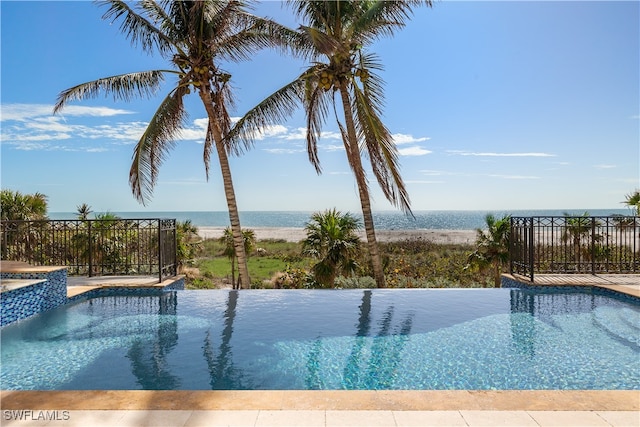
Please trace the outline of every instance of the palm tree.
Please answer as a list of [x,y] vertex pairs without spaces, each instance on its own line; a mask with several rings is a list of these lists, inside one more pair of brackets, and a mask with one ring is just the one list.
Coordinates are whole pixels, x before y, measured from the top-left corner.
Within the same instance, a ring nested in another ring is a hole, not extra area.
[[[236,284],[235,277],[235,269],[236,253],[234,249],[234,241],[233,234],[230,228],[228,227],[223,231],[223,235],[218,240],[225,245],[223,252],[231,261],[231,267],[232,285],[233,289],[239,288],[239,284]],[[246,254],[251,253],[255,244],[256,237],[254,231],[250,229],[242,230],[244,250]]]
[[266,124],[274,124],[293,113],[299,101],[304,106],[307,124],[307,149],[310,161],[319,174],[321,169],[317,151],[317,143],[331,106],[341,132],[347,158],[356,180],[374,276],[378,287],[383,287],[385,282],[383,268],[376,240],[367,175],[362,163],[361,154],[369,158],[372,171],[387,199],[406,213],[411,214],[409,197],[399,171],[398,152],[390,133],[381,120],[383,100],[383,81],[375,72],[383,68],[375,54],[368,52],[366,48],[381,36],[388,36],[404,26],[414,7],[423,4],[431,6],[431,0],[389,1],[290,1],[296,14],[308,23],[299,27],[305,46],[298,46],[311,59],[311,65],[292,82],[284,86],[248,112],[236,125],[229,137],[242,139],[248,145]]
[[636,189],[633,193],[626,195],[626,199],[623,203],[627,205],[628,207],[632,209],[634,215],[639,216],[640,216],[640,190]]
[[228,108],[234,106],[230,85],[231,76],[220,67],[220,60],[237,61],[249,59],[254,50],[276,44],[290,43],[288,37],[292,32],[272,21],[259,18],[247,12],[249,0],[219,1],[214,0],[192,1],[145,0],[134,3],[116,0],[98,2],[108,8],[103,18],[121,22],[121,31],[146,53],[158,53],[169,62],[171,68],[131,73],[103,78],[75,86],[61,92],[54,108],[54,114],[61,111],[69,101],[94,98],[101,93],[126,101],[134,97],[151,97],[160,89],[166,75],[177,76],[176,84],[164,98],[134,150],[129,180],[134,197],[143,204],[150,198],[159,173],[159,167],[174,145],[174,141],[187,117],[183,99],[194,90],[200,98],[207,114],[208,124],[204,145],[204,160],[206,175],[208,179],[211,151],[215,149],[219,161],[238,263],[241,285],[248,287],[250,282],[236,200],[228,158],[228,154],[239,152],[238,148],[223,141],[231,126]]
[[469,257],[470,264],[474,264],[482,268],[492,267],[494,274],[494,286],[499,288],[502,269],[509,262],[509,250],[510,228],[511,217],[507,215],[499,219],[495,218],[492,214],[487,214],[485,218],[486,229],[476,229],[476,249]]
[[91,206],[85,203],[80,204],[82,205],[77,206],[77,215],[78,219],[84,221],[88,220],[88,216],[92,213]]
[[327,287],[333,287],[335,279],[338,275],[355,271],[357,267],[355,260],[359,247],[360,240],[356,233],[360,226],[358,220],[348,213],[344,214],[332,208],[322,213],[314,213],[310,221],[305,226],[307,237],[303,242],[303,253],[319,260],[314,266],[313,270],[316,281]]
[[37,192],[33,194],[23,194],[18,191],[3,189],[0,193],[0,216],[3,221],[18,220],[24,220],[28,221],[37,220],[42,220],[47,218],[47,196],[41,193]]

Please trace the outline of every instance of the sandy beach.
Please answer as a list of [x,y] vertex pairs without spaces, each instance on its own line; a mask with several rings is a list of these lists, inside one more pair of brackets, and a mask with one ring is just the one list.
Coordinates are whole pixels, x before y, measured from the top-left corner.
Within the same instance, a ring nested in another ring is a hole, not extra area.
[[[454,230],[432,229],[417,229],[415,230],[376,230],[376,236],[379,242],[384,242],[397,241],[411,239],[421,239],[440,244],[474,244],[476,235],[475,230]],[[292,242],[297,242],[304,239],[306,235],[303,228],[271,227],[246,227],[254,230],[257,240],[277,239]],[[202,238],[209,239],[215,239],[221,237],[223,233],[224,227],[198,227],[198,233]],[[361,239],[367,240],[363,229],[359,233]]]

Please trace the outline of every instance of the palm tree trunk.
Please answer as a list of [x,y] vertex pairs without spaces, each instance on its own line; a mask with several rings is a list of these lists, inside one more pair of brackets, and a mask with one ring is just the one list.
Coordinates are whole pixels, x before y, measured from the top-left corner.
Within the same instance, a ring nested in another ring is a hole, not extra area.
[[347,152],[347,157],[355,175],[361,204],[364,224],[372,266],[377,287],[381,288],[385,287],[385,278],[376,238],[367,181],[362,164],[355,128],[351,107],[351,103],[346,88],[341,87],[340,91],[345,118],[345,122],[347,130],[348,141],[343,141]]
[[250,278],[247,264],[247,260],[235,195],[228,158],[227,152],[222,142],[223,138],[221,130],[217,124],[216,117],[211,97],[207,90],[200,90],[199,92],[208,115],[210,130],[213,135],[221,169],[231,228],[233,236],[235,251],[238,263],[239,284],[238,288],[250,288]]

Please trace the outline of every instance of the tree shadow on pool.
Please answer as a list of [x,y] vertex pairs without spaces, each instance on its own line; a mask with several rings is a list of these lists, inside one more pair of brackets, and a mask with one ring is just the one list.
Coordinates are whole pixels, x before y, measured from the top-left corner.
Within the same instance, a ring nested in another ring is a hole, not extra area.
[[[372,390],[393,388],[394,375],[401,360],[401,355],[412,329],[413,316],[409,313],[396,329],[392,328],[395,307],[391,304],[385,312],[379,324],[380,328],[375,337],[369,337],[371,326],[371,306],[372,292],[365,289],[359,309],[359,317],[355,339],[343,371],[341,387],[345,389],[363,389]],[[305,381],[307,389],[325,389],[319,356],[322,348],[322,342],[319,338],[314,343],[307,362],[308,374]],[[366,346],[371,343],[368,360],[364,361]]]
[[229,291],[228,295],[228,299],[224,316],[224,326],[221,336],[221,340],[217,358],[213,345],[210,328],[206,333],[204,341],[203,352],[208,368],[210,379],[210,386],[212,390],[229,389],[234,390],[251,389],[244,379],[242,371],[234,366],[232,348],[230,344],[233,332],[233,325],[236,314],[236,309],[239,295],[239,291]]

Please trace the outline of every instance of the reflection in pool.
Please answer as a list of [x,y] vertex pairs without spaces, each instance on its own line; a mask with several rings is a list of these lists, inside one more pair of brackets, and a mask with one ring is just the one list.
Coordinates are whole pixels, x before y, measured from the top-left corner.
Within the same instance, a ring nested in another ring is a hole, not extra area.
[[631,299],[617,298],[593,291],[557,288],[543,291],[528,289],[478,289],[251,291],[180,291],[151,296],[113,296],[96,298],[66,305],[1,329],[1,389],[15,389],[345,389],[640,389],[640,306]]

